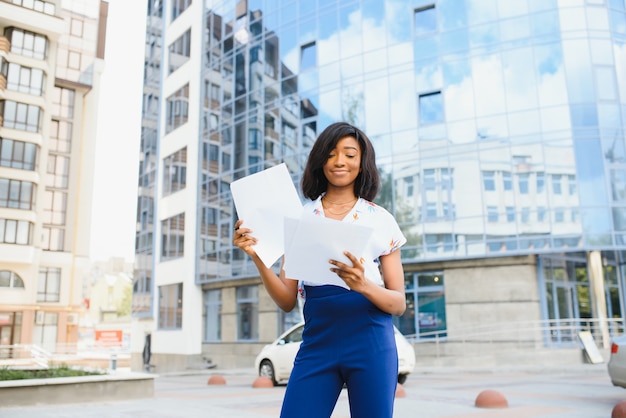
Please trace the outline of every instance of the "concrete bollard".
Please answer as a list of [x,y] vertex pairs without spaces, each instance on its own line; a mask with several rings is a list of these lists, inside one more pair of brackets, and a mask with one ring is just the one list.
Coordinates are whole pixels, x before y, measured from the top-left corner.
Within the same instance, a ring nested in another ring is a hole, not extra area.
[[611,414],[611,418],[626,418],[626,401],[622,401],[618,403],[614,406],[614,407]]
[[209,378],[208,383],[208,385],[222,385],[226,384],[226,381],[224,377],[220,375],[213,375]]
[[508,402],[506,398],[499,392],[494,390],[483,390],[477,397],[475,401],[475,406],[481,408],[508,408]]
[[253,388],[273,388],[274,386],[273,382],[270,378],[261,376],[258,376],[254,381],[252,385]]

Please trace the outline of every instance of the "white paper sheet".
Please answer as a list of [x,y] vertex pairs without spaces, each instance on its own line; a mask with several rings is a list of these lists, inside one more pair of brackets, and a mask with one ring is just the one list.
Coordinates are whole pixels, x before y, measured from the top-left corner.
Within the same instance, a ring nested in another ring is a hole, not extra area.
[[329,269],[333,267],[328,261],[332,259],[351,264],[350,260],[342,253],[347,250],[358,259],[361,257],[373,233],[372,228],[311,215],[305,215],[298,219],[285,217],[285,262],[284,269],[287,278],[323,284],[331,284],[348,288],[344,281]]
[[256,253],[269,269],[284,253],[284,216],[299,216],[302,212],[302,204],[285,164],[281,164],[232,182],[230,187],[238,217],[244,221],[243,226],[252,230],[251,235],[259,240],[255,246]]

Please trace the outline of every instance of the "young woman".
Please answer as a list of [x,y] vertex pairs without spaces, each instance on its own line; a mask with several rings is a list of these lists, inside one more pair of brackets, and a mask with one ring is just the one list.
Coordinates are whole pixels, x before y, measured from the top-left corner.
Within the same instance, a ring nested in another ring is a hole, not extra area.
[[302,180],[302,193],[309,201],[303,209],[322,217],[372,227],[374,232],[365,254],[345,254],[351,263],[329,260],[329,268],[345,282],[350,290],[337,286],[297,281],[286,278],[284,270],[278,275],[264,265],[254,250],[256,239],[250,236],[251,230],[243,226],[243,219],[236,222],[233,243],[251,257],[269,294],[282,310],[291,311],[296,305],[298,292],[305,298],[303,340],[288,383],[281,413],[281,418],[322,418],[331,416],[343,386],[347,387],[352,418],[392,418],[397,379],[398,361],[391,315],[402,315],[406,307],[404,288],[404,277],[399,248],[406,240],[395,220],[389,212],[371,202],[378,192],[380,184],[373,145],[362,131],[347,123],[339,122],[329,126],[319,135],[309,155]]

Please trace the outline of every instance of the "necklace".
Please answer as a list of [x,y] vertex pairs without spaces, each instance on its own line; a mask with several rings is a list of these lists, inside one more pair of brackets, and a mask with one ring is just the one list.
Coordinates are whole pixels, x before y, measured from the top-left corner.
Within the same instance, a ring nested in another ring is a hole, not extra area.
[[325,200],[330,203],[338,205],[344,205],[349,204],[354,202],[359,199],[355,197],[355,198],[347,202],[341,203],[333,201],[327,198],[325,194],[322,198],[322,200]]
[[345,210],[346,211],[338,212],[334,212],[329,208],[322,205],[325,211],[329,211],[328,212],[333,215],[339,216],[343,215],[347,213],[352,209],[351,207]]
[[345,214],[349,212],[353,207],[353,205],[350,205],[346,210],[338,212],[332,211],[329,207],[324,204],[324,200],[325,200],[332,204],[336,204],[338,206],[344,206],[350,204],[352,204],[358,200],[357,198],[347,202],[341,203],[334,202],[325,198],[325,196],[323,196],[321,202],[323,207],[325,211],[327,211],[331,214],[336,216],[340,216]]

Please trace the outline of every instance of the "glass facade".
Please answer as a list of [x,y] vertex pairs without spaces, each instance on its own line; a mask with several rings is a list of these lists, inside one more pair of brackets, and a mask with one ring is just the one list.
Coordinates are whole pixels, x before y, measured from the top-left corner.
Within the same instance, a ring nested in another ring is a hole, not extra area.
[[626,176],[623,112],[626,108],[626,74],[619,69],[625,58],[626,18],[623,1],[599,2],[522,1],[514,6],[505,1],[394,1],[288,2],[278,9],[276,1],[241,2],[225,1],[206,8],[203,75],[208,85],[203,102],[207,122],[201,141],[215,150],[203,166],[202,187],[209,194],[202,204],[217,210],[211,247],[205,253],[200,283],[253,272],[243,256],[232,249],[228,233],[234,221],[228,183],[238,178],[285,161],[297,182],[313,138],[330,122],[345,119],[363,128],[373,139],[384,181],[380,199],[396,216],[410,242],[402,249],[405,262],[426,260],[621,247],[626,239]]
[[[258,277],[254,263],[231,243],[235,214],[229,186],[236,179],[285,162],[297,189],[308,153],[317,135],[330,123],[343,119],[365,130],[374,143],[383,185],[376,201],[394,214],[408,240],[401,253],[406,267],[426,262],[511,256],[546,257],[537,274],[552,303],[542,302],[544,319],[559,318],[559,270],[573,270],[568,286],[576,284],[577,261],[565,260],[570,253],[586,267],[588,251],[601,251],[605,260],[607,300],[614,308],[609,315],[621,316],[620,288],[626,243],[626,7],[623,0],[336,0],[287,0],[203,1],[201,23],[187,16],[187,8],[197,7],[197,3],[172,2],[173,12],[159,1],[149,4],[146,46],[144,114],[137,239],[138,268],[135,298],[149,294],[155,253],[156,180],[172,173],[155,174],[167,154],[159,157],[159,130],[173,138],[191,122],[197,126],[197,140],[187,159],[187,194],[193,174],[197,176],[196,204],[186,222],[193,222],[195,244],[194,281],[198,286]],[[426,275],[406,274],[408,302],[429,307],[429,311],[408,313],[399,323],[407,333],[445,330],[446,315],[443,272],[436,269]],[[179,28],[172,45],[162,46],[162,31],[179,18],[203,29]],[[205,317],[206,339],[219,339],[219,325]],[[159,80],[170,83],[165,102],[159,100]],[[254,326],[237,330],[243,340],[254,339]],[[566,314],[583,318],[587,312],[579,309]],[[577,294],[584,300],[586,284],[579,284]],[[245,316],[248,325],[257,319]]]

